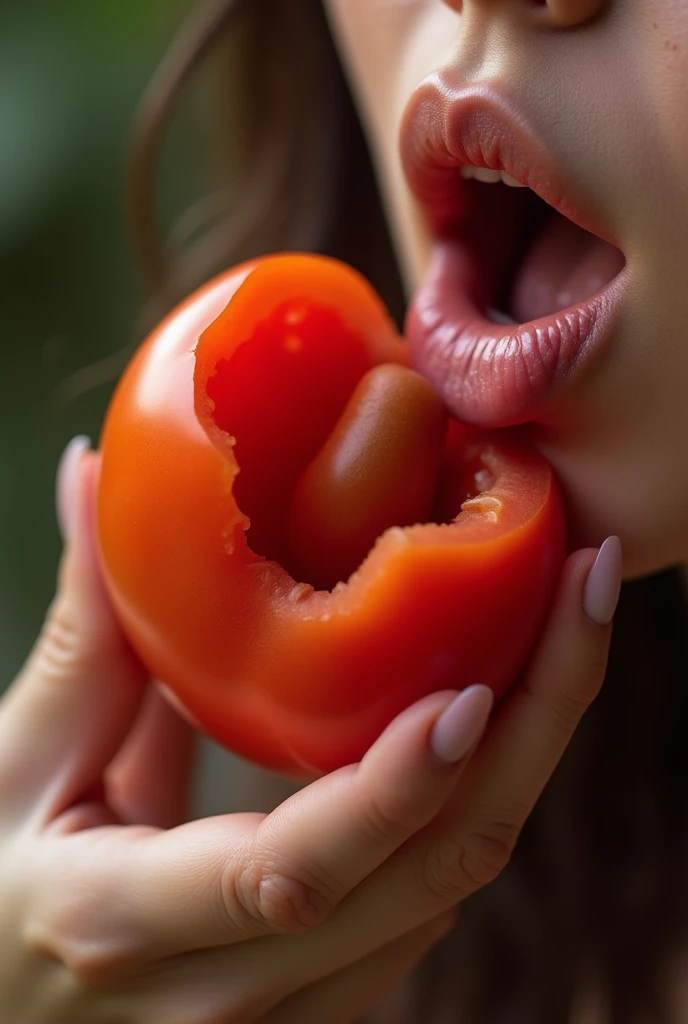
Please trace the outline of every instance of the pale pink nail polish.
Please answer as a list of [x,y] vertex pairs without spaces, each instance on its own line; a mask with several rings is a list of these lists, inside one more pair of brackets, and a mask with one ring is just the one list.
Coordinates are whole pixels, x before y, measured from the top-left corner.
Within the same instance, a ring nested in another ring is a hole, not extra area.
[[583,597],[583,611],[589,619],[599,625],[609,625],[614,615],[620,594],[622,571],[622,551],[620,539],[616,536],[611,536],[604,541],[600,548],[585,585]]
[[445,709],[434,724],[430,739],[431,751],[437,759],[449,764],[454,764],[466,756],[478,741],[487,723],[494,699],[494,695],[489,687],[481,685],[473,685],[460,693]]
[[74,519],[74,504],[76,475],[82,458],[90,446],[91,442],[89,438],[83,435],[78,435],[71,440],[66,447],[59,461],[56,482],[56,508],[58,524],[64,543],[68,543],[72,536]]

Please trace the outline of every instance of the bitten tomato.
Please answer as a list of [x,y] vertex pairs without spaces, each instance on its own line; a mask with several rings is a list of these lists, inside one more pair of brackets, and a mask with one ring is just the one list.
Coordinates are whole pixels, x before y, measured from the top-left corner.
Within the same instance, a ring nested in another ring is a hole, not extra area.
[[407,349],[371,287],[353,270],[330,259],[286,254],[241,266],[205,286],[168,317],[136,353],[113,398],[103,434],[98,529],[106,579],[123,624],[144,662],[200,728],[240,755],[292,776],[310,777],[359,759],[387,723],[407,705],[428,692],[486,682],[500,698],[520,670],[542,624],[565,551],[564,513],[552,472],[542,457],[451,421],[427,383],[407,367]]

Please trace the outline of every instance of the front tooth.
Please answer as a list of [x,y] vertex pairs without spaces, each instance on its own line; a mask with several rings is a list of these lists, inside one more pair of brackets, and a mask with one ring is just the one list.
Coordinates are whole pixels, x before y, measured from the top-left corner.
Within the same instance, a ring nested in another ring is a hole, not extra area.
[[487,309],[488,318],[494,323],[504,325],[513,325],[519,322],[517,321],[507,314],[492,308]]
[[501,171],[480,167],[475,167],[473,170],[473,176],[479,181],[486,183],[495,183],[500,181],[501,177]]
[[527,187],[505,172],[503,170],[500,174],[502,182],[506,185],[513,187]]
[[475,179],[485,183],[496,183],[500,181],[510,187],[527,187],[504,171],[499,171],[471,165],[462,165],[460,169],[460,174],[463,179]]

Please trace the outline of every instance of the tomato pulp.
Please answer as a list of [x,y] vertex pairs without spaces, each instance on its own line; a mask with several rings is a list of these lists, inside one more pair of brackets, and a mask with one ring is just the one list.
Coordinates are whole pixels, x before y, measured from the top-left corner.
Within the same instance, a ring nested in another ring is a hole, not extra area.
[[290,776],[308,778],[357,760],[392,718],[413,701],[430,692],[485,682],[499,698],[515,680],[539,632],[566,552],[562,502],[551,469],[541,456],[450,420],[409,367],[406,347],[372,288],[355,271],[331,259],[284,254],[238,267],[205,286],[168,317],[139,349],[118,386],[105,422],[98,513],[99,537],[106,580],[122,623],[144,663],[199,728],[242,756]]

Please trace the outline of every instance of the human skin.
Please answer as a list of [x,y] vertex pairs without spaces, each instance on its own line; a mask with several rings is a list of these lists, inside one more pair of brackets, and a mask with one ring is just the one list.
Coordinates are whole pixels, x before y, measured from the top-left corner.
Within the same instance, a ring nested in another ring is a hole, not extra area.
[[688,559],[688,468],[684,455],[688,424],[688,353],[684,326],[688,319],[688,172],[688,116],[688,11],[681,0],[557,0],[546,5],[520,0],[324,0],[367,130],[389,220],[410,296],[426,275],[435,238],[411,195],[401,164],[399,139],[404,113],[422,81],[440,68],[450,68],[456,81],[498,89],[527,115],[552,158],[576,184],[589,206],[601,212],[626,260],[627,284],[611,335],[595,358],[551,392],[524,428],[555,467],[565,490],[574,544],[595,544],[614,531],[623,539],[625,577],[639,576]]
[[446,933],[459,903],[504,868],[522,825],[602,682],[620,576],[620,550],[614,539],[595,560],[595,550],[576,551],[565,565],[546,628],[520,684],[500,706],[485,732],[492,694],[486,687],[472,686],[454,701],[452,692],[434,693],[399,715],[361,761],[305,787],[269,814],[242,813],[186,822],[193,733],[152,687],[120,631],[99,573],[93,512],[99,460],[77,438],[60,465],[58,503],[66,544],[58,590],[37,646],[0,706],[0,1018],[16,1024],[211,1024],[321,1024],[353,1024]]
[[[575,551],[566,562],[546,627],[521,680],[484,728],[489,707],[484,689],[477,686],[459,716],[451,693],[433,694],[397,718],[362,761],[305,788],[270,814],[236,814],[185,823],[192,759],[192,730],[168,708],[133,655],[112,612],[100,575],[92,522],[99,458],[79,444],[70,446],[59,473],[58,504],[65,543],[58,592],[32,656],[0,704],[0,1016],[17,1024],[189,1024],[231,1024],[352,1024],[443,936],[462,900],[495,877],[508,861],[521,828],[603,680],[620,571],[619,544]],[[396,195],[390,170],[389,203],[412,281],[414,257],[421,272],[424,250],[401,185]],[[390,37],[424,47],[425,25],[417,21],[418,37],[410,35],[423,6],[405,3],[408,35],[400,36],[402,4],[387,3]],[[340,10],[361,15],[370,1],[340,0]]]

